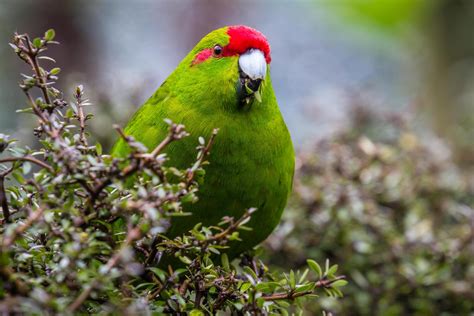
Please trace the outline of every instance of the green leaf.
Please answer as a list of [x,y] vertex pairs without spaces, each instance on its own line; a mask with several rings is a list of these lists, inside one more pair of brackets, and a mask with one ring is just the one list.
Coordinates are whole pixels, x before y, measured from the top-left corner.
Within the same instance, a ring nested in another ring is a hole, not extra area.
[[280,284],[276,282],[260,282],[262,283],[258,283],[256,287],[257,290],[263,292],[272,292],[276,289],[280,287]]
[[290,270],[289,279],[289,284],[291,288],[295,288],[296,284],[296,282],[295,275],[293,270]]
[[337,263],[336,265],[331,266],[327,272],[326,271],[326,275],[330,276],[329,277],[333,276],[336,271],[337,271],[338,267]]
[[52,41],[55,37],[55,31],[54,29],[50,29],[45,32],[44,39],[47,41]]
[[298,281],[298,283],[303,283],[305,280],[309,271],[310,270],[306,269],[305,270],[303,273],[300,277]]
[[102,146],[98,141],[95,146],[97,155],[101,156],[103,151]]
[[337,288],[332,288],[331,290],[333,291],[334,295],[334,296],[339,297],[343,297],[343,293]]
[[13,172],[12,175],[18,183],[22,184],[25,183],[25,180],[22,174],[18,172]]
[[256,281],[258,279],[256,274],[255,273],[250,267],[246,266],[243,269],[245,273],[249,274],[253,279],[254,280]]
[[348,284],[348,281],[341,279],[342,280],[338,280],[332,283],[331,284],[332,287],[340,287],[344,286]]
[[166,275],[165,271],[162,270],[158,268],[154,267],[149,267],[151,268],[147,268],[151,271],[162,281],[164,281],[166,279]]
[[25,162],[25,164],[24,162],[22,168],[23,170],[23,174],[27,174],[31,171],[31,167],[32,167],[30,163],[29,162]]
[[35,38],[33,41],[33,46],[37,48],[41,48],[42,46],[42,40],[39,38]]
[[310,269],[314,271],[318,276],[320,279],[322,276],[322,270],[319,264],[315,261],[311,259],[309,259],[308,258],[307,263]]
[[192,262],[192,260],[185,256],[179,256],[179,260],[187,265],[191,264]]
[[60,73],[61,69],[58,67],[56,67],[52,69],[51,68],[50,73],[52,75],[56,75]]
[[30,107],[28,108],[21,109],[14,111],[17,113],[33,113],[32,107],[31,109]]
[[258,91],[257,90],[254,94],[255,97],[258,102],[260,103],[262,102],[262,98],[260,92]]
[[230,267],[229,260],[227,254],[223,253],[221,256],[221,261],[222,267],[223,267],[225,271],[230,271]]
[[245,292],[253,285],[249,282],[246,282],[242,284],[240,288],[240,292],[244,293]]
[[287,308],[291,306],[292,305],[288,302],[283,300],[279,300],[275,302],[277,303],[277,304],[282,307]]
[[306,285],[297,286],[295,290],[296,293],[310,291],[315,287],[315,283],[313,281],[312,283],[304,284]]

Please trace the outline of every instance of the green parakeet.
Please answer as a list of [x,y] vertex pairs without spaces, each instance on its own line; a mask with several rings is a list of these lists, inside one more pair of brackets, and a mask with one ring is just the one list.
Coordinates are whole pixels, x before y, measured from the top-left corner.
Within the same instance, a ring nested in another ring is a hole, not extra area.
[[[135,114],[125,128],[126,134],[131,135],[152,151],[168,133],[168,126],[164,121],[165,117],[184,125],[191,136],[170,145],[166,150],[171,165],[184,169],[191,166],[196,156],[197,137],[210,137],[213,128],[220,128],[208,159],[210,164],[205,166],[205,177],[199,188],[197,203],[184,204],[184,210],[193,215],[173,218],[167,237],[172,237],[185,233],[200,221],[204,225],[216,225],[225,216],[241,217],[246,209],[253,207],[258,208],[247,225],[253,230],[240,232],[241,242],[232,243],[227,254],[234,256],[262,242],[278,224],[291,189],[294,170],[294,150],[290,136],[277,104],[270,76],[270,48],[266,38],[259,32],[247,26],[231,26],[214,30],[203,38],[191,51],[151,97]],[[124,156],[129,150],[124,141],[120,140],[114,146],[113,155]]]

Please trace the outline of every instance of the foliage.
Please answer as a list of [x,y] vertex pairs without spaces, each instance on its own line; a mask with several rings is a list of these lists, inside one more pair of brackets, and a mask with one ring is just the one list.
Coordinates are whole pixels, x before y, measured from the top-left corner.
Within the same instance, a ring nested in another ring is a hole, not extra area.
[[[11,45],[17,55],[33,69],[33,74],[23,76],[20,86],[27,98],[30,107],[20,111],[33,114],[39,125],[33,130],[40,143],[39,150],[22,147],[5,135],[0,135],[0,201],[2,209],[0,221],[0,310],[4,313],[108,313],[140,314],[149,312],[190,313],[194,315],[213,314],[219,311],[242,314],[285,314],[296,309],[302,299],[326,292],[330,296],[341,296],[340,287],[346,284],[343,276],[336,275],[337,266],[330,266],[328,260],[324,270],[313,260],[308,261],[309,269],[300,272],[272,273],[259,259],[244,255],[232,264],[225,253],[227,241],[239,239],[239,230],[246,229],[245,224],[255,210],[250,208],[241,219],[224,217],[221,223],[213,227],[197,226],[186,235],[170,240],[162,235],[175,216],[186,216],[181,209],[182,203],[191,203],[199,197],[195,175],[202,174],[217,131],[208,140],[200,139],[195,163],[186,170],[179,170],[170,166],[163,151],[168,144],[188,136],[183,126],[169,122],[169,134],[158,146],[150,151],[116,126],[119,134],[132,150],[127,158],[118,158],[103,154],[101,144],[92,142],[86,126],[93,117],[85,111],[89,103],[81,86],[75,89],[73,102],[67,101],[55,86],[60,69],[45,70],[39,61],[55,62],[43,53],[54,43],[55,32],[49,29],[43,37],[30,40],[27,34],[16,34]],[[162,254],[180,260],[177,265],[163,267],[157,262]],[[33,97],[39,90],[41,97]]]
[[[321,305],[336,314],[349,315],[466,315],[474,311],[474,227],[474,184],[472,175],[458,169],[447,146],[432,137],[418,135],[412,128],[409,120],[399,116],[381,115],[359,107],[354,113],[351,125],[343,132],[329,139],[322,140],[311,150],[300,153],[293,200],[277,233],[272,236],[267,245],[271,264],[283,267],[303,266],[306,257],[327,258],[336,263],[343,263],[350,284],[345,289],[345,300],[336,303],[325,299]],[[314,312],[321,307],[308,304],[305,309]]]
[[406,31],[407,25],[413,26],[419,24],[424,16],[433,6],[440,1],[434,0],[429,1],[425,0],[352,0],[332,3],[328,5],[334,8],[338,16],[348,21],[357,26],[363,26],[370,27],[372,32],[383,32],[389,35],[393,35],[402,31]]

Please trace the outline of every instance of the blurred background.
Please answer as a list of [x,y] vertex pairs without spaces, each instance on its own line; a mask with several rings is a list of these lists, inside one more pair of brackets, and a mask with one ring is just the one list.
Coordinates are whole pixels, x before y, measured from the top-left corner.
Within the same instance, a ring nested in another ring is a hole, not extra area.
[[[265,245],[268,262],[273,266],[299,268],[307,257],[338,263],[350,282],[344,300],[324,300],[323,308],[334,313],[369,315],[429,314],[466,315],[474,313],[473,177],[474,147],[474,0],[371,0],[255,1],[105,1],[1,0],[0,8],[0,131],[34,145],[31,127],[34,123],[27,115],[14,113],[26,104],[18,85],[19,71],[28,72],[7,44],[14,32],[27,32],[34,36],[42,35],[46,29],[54,28],[61,46],[51,49],[50,54],[61,68],[62,88],[70,93],[76,84],[83,84],[93,105],[89,110],[97,116],[89,127],[106,148],[114,142],[111,124],[124,125],[133,111],[147,99],[203,35],[223,25],[246,24],[261,31],[268,37],[272,50],[272,79],[278,100],[298,152],[298,161],[294,195],[281,226]],[[321,307],[308,302],[308,313],[318,312]]]
[[[354,27],[361,21],[365,21],[362,2],[360,7],[332,1],[180,1],[69,1],[60,5],[53,1],[17,1],[1,0],[1,32],[0,65],[2,74],[0,95],[2,107],[0,122],[2,130],[16,130],[20,119],[14,112],[24,101],[16,85],[19,64],[7,43],[14,31],[40,35],[46,28],[56,28],[58,41],[62,43],[61,49],[53,49],[51,53],[64,71],[63,82],[66,86],[83,82],[96,108],[95,112],[100,112],[105,103],[116,110],[108,122],[121,122],[155,90],[193,46],[208,32],[225,25],[246,24],[263,32],[269,39],[272,50],[272,78],[281,108],[297,146],[336,129],[346,120],[347,106],[355,94],[370,94],[377,106],[405,112],[419,93],[422,81],[416,67],[424,62],[429,49],[415,38],[416,29],[407,29],[412,21],[395,21],[398,17],[373,16],[373,22],[381,25],[361,24],[361,28]],[[418,12],[402,12],[404,20],[420,15],[418,6],[404,0],[401,9],[405,11],[414,10]],[[405,32],[403,36],[394,32]],[[396,14],[389,11],[385,14]]]

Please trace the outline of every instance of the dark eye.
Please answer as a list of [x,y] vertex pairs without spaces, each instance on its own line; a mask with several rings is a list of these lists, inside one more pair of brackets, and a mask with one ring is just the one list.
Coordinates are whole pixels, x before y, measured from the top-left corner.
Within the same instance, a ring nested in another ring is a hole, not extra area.
[[213,52],[214,56],[219,56],[221,55],[223,50],[221,46],[219,45],[215,45],[213,49]]

